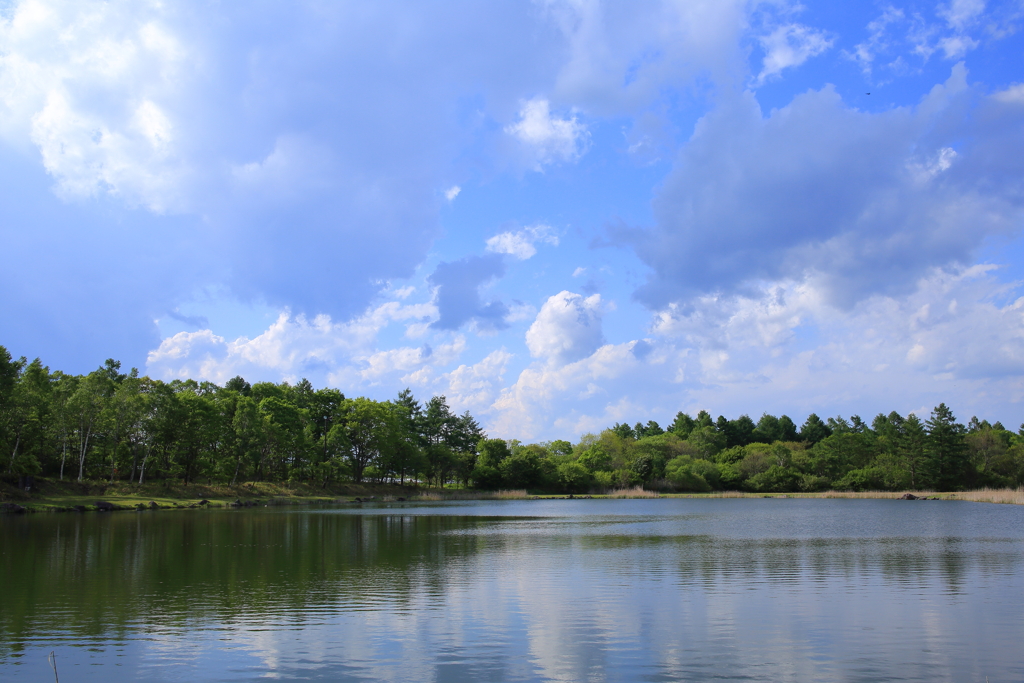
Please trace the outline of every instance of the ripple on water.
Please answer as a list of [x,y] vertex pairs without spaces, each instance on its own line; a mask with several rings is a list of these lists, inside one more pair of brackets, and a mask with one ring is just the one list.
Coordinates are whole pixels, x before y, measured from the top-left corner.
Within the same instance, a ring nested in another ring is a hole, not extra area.
[[1008,506],[900,505],[898,501],[524,501],[337,512],[325,510],[154,517],[128,524],[113,515],[99,524],[85,517],[35,524],[30,545],[0,522],[0,547],[20,550],[2,555],[5,596],[0,603],[0,679],[44,680],[45,653],[55,649],[75,680],[248,680],[270,676],[301,680],[704,680],[717,677],[756,680],[1024,680],[1017,649],[1024,640],[1024,515]]

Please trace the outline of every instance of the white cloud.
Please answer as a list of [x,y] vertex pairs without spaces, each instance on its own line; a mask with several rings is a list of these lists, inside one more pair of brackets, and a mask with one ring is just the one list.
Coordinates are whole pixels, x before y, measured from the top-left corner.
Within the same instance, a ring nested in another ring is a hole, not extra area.
[[596,294],[586,297],[565,290],[547,299],[526,335],[526,343],[532,356],[556,364],[574,361],[589,355],[603,342],[601,319],[604,312],[600,295]]
[[871,75],[874,62],[879,53],[885,53],[891,49],[895,39],[887,35],[890,26],[901,23],[906,19],[903,10],[896,8],[891,5],[887,5],[882,8],[882,14],[867,24],[869,35],[867,40],[856,45],[852,53],[844,53],[849,57],[859,63],[866,76]]
[[976,21],[985,10],[986,0],[952,0],[947,6],[939,6],[938,15],[944,18],[950,27],[958,31],[962,31]]
[[441,377],[441,391],[449,400],[453,406],[460,410],[469,410],[475,413],[486,412],[498,395],[506,368],[513,355],[503,348],[492,351],[478,363],[471,365],[461,365]]
[[809,59],[822,53],[831,47],[834,41],[826,32],[796,23],[778,27],[768,35],[759,39],[765,52],[762,70],[757,78],[757,83],[762,84],[767,80],[777,76],[785,69],[799,66]]
[[[492,406],[491,428],[498,434],[523,438],[576,438],[581,432],[595,429],[595,419],[580,402],[581,393],[600,402],[603,392],[598,387],[620,379],[639,364],[631,352],[634,342],[624,344],[601,346],[580,360],[562,365],[552,364],[541,364],[524,369],[513,384],[503,390]],[[603,404],[599,411],[604,412]]]
[[798,95],[790,104],[765,116],[750,93],[703,118],[653,202],[658,227],[649,231],[621,231],[621,240],[633,242],[640,257],[654,270],[647,284],[638,291],[641,300],[656,309],[709,292],[732,292],[759,281],[800,280],[812,273],[832,294],[834,303],[845,307],[875,293],[906,293],[930,267],[969,262],[987,235],[1012,235],[1024,217],[1024,202],[1006,169],[1018,167],[1023,148],[1004,128],[1020,111],[990,98],[984,103],[986,123],[961,113],[974,94],[963,65],[956,65],[946,83],[934,87],[919,105],[870,114],[847,106],[831,87]]
[[1024,104],[1024,84],[1015,84],[1004,90],[997,92],[992,96],[995,101],[1005,104]]
[[119,196],[130,205],[143,205],[155,211],[179,210],[184,207],[183,182],[190,170],[179,153],[171,109],[189,65],[188,50],[164,23],[161,10],[154,6],[137,7],[135,11],[105,2],[50,3],[36,1],[17,4],[9,17],[0,21],[0,136],[19,147],[29,139],[41,153],[43,164],[64,197],[79,198],[108,193]]
[[547,16],[563,35],[567,50],[566,58],[558,67],[554,93],[559,101],[583,103],[588,113],[610,116],[634,115],[647,109],[662,98],[667,88],[688,88],[695,78],[711,74],[713,80],[728,82],[745,56],[739,46],[740,36],[748,29],[750,4],[744,0],[719,0],[715,2],[680,2],[673,0],[657,0],[639,3],[614,3],[573,0],[545,0],[540,3]]
[[574,162],[584,153],[589,142],[589,134],[585,125],[579,122],[574,114],[571,118],[557,118],[551,114],[549,100],[537,97],[523,103],[519,113],[519,121],[505,127],[505,132],[518,140],[526,151],[531,166],[538,171],[542,170],[543,166],[558,162]]
[[460,194],[461,190],[460,186],[455,185],[445,191],[445,196],[448,201],[451,202]]
[[509,254],[521,260],[529,259],[537,253],[536,242],[543,242],[555,246],[559,245],[559,238],[554,233],[551,227],[543,224],[539,224],[515,232],[507,231],[494,236],[486,240],[486,248],[487,252]]
[[980,43],[976,40],[964,35],[955,35],[942,38],[938,43],[938,47],[942,50],[947,60],[959,59],[971,50],[975,49]]
[[229,341],[209,330],[179,333],[163,340],[158,348],[150,352],[147,359],[147,368],[154,376],[162,378],[189,377],[222,383],[237,374],[292,381],[303,376],[327,376],[331,374],[358,382],[365,380],[375,381],[388,373],[404,372],[423,363],[445,364],[453,361],[465,349],[465,340],[459,334],[430,353],[424,348],[402,348],[380,351],[376,348],[378,334],[392,322],[436,317],[436,308],[430,304],[404,305],[394,301],[384,303],[349,321],[337,323],[325,314],[311,319],[285,311],[265,331],[253,338],[242,337]]

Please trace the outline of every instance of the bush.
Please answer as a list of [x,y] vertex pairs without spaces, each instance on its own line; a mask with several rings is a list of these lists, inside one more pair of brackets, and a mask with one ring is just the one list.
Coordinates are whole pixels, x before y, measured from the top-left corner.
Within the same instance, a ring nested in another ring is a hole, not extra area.
[[616,481],[615,473],[608,471],[598,471],[593,473],[593,480],[595,488],[605,490],[612,488],[612,487]]
[[697,492],[706,492],[711,490],[711,486],[702,476],[694,471],[694,461],[687,456],[680,456],[666,463],[666,478],[677,490]]
[[833,487],[838,490],[851,491],[881,490],[885,488],[885,473],[880,468],[874,467],[867,467],[867,468],[852,470],[848,472],[841,478],[834,482]]
[[759,492],[785,492],[798,490],[800,474],[794,470],[776,465],[771,465],[767,470],[749,478],[746,482],[747,488]]
[[501,484],[501,473],[497,468],[486,465],[477,465],[471,473],[471,477],[474,487],[483,490],[496,490],[500,488]]
[[589,488],[593,478],[588,470],[577,462],[566,462],[557,466],[557,479],[559,487],[562,491],[570,493],[581,493],[586,492]]

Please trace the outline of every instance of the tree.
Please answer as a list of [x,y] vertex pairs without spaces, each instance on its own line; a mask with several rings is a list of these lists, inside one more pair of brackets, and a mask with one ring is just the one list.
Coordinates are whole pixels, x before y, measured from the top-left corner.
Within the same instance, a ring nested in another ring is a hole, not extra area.
[[694,427],[696,423],[689,415],[680,411],[676,415],[672,424],[669,428],[670,431],[676,434],[682,439],[686,439]]
[[933,410],[926,424],[928,437],[925,449],[935,473],[935,484],[939,490],[957,490],[967,486],[970,478],[970,465],[965,437],[965,427],[957,422],[952,412],[943,402]]
[[341,433],[335,433],[335,442],[347,443],[346,461],[348,461],[354,482],[361,484],[365,469],[385,451],[392,447],[396,429],[394,412],[385,404],[361,397],[354,399],[346,399],[344,403],[344,419],[332,429],[332,433],[336,430]]
[[51,381],[48,367],[44,367],[38,358],[26,365],[23,357],[17,363],[22,369],[0,416],[8,434],[7,448],[10,454],[7,470],[19,474],[36,474],[41,469],[39,458],[44,456],[47,449],[48,424],[50,420],[51,396]]
[[227,390],[234,391],[244,396],[248,396],[251,391],[251,385],[240,376],[236,375],[235,377],[227,381],[224,388]]
[[636,435],[632,427],[631,427],[626,423],[616,423],[611,429],[611,431],[621,438],[624,439],[635,439]]
[[926,451],[927,445],[927,433],[924,425],[915,414],[911,413],[907,417],[902,426],[902,434],[898,442],[897,453],[910,474],[911,486],[916,489],[932,487],[935,477],[935,471]]
[[69,411],[73,417],[78,444],[78,460],[79,464],[78,481],[82,481],[85,476],[85,465],[90,446],[107,398],[112,392],[113,383],[106,369],[102,368],[87,375],[79,385],[69,401]]
[[637,441],[646,437],[655,436],[665,433],[656,421],[650,420],[645,425],[639,422],[638,422],[632,430]]
[[801,440],[814,444],[831,435],[831,431],[828,427],[815,413],[811,413],[801,427],[799,435]]
[[726,438],[713,426],[696,427],[690,434],[687,440],[696,450],[697,456],[702,459],[709,460],[724,448],[726,444]]

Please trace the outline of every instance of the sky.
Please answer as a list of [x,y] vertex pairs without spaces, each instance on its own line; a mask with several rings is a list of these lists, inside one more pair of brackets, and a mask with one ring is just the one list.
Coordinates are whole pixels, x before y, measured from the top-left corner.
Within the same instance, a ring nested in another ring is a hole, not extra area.
[[0,0],[0,345],[65,372],[88,373],[110,356],[157,379],[309,381],[385,401],[407,387],[421,400],[444,394],[455,410],[472,412],[490,436],[531,441],[578,438],[620,422],[671,422],[676,412],[808,416],[927,413],[943,401],[965,422],[972,414],[1016,428],[1024,412],[1024,1],[883,2],[502,0],[253,2]]

